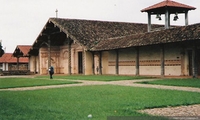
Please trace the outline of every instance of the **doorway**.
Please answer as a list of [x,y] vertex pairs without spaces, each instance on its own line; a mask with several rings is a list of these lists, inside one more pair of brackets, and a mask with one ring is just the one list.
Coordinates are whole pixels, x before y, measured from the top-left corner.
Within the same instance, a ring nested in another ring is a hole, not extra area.
[[83,56],[82,52],[78,52],[78,72],[79,74],[83,74]]
[[[195,61],[194,59],[195,63],[194,64],[196,65],[195,68],[196,66],[197,74],[200,75],[200,49],[198,49],[197,51],[196,49],[195,56]],[[193,56],[192,53],[193,55],[192,50],[189,50],[188,53],[189,67],[189,75],[192,76],[193,74],[193,60],[192,62],[193,57],[192,59]]]

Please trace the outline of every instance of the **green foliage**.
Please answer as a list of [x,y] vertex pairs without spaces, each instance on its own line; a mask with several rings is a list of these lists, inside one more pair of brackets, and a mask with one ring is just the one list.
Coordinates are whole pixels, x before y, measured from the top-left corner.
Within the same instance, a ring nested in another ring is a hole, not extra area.
[[0,39],[0,49],[2,49],[2,41]]
[[176,86],[180,86],[191,87],[195,87],[200,88],[200,79],[195,79],[192,78],[188,79],[167,79],[152,81],[148,81],[140,82],[138,83],[149,84],[156,84],[163,85]]
[[0,58],[4,53],[3,47],[0,40]]
[[88,120],[88,115],[92,113],[92,120],[106,120],[108,116],[148,116],[137,112],[137,110],[148,108],[160,107],[175,106],[195,104],[200,104],[200,93],[179,91],[171,90],[161,90],[150,88],[144,88],[130,87],[110,85],[100,85],[98,86],[91,86],[73,87],[53,89],[42,90],[28,91],[13,91],[15,92],[7,91],[0,91],[0,107],[1,105],[0,113],[0,117],[2,120],[6,119],[7,120],[25,120],[29,119],[36,120],[34,119],[43,120],[52,120],[56,119],[63,120]]
[[54,80],[45,79],[29,78],[1,78],[0,81],[0,88],[8,88],[23,87],[39,86],[52,85],[67,84],[78,83],[76,82],[69,81],[63,80],[58,80],[52,79]]

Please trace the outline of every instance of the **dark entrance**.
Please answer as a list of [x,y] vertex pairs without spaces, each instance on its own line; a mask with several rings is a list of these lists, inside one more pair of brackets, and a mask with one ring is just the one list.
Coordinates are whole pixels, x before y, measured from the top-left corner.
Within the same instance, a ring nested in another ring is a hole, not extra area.
[[[197,50],[196,50],[195,54],[196,58],[195,59],[195,63],[194,63],[197,70],[197,74],[200,75],[200,49],[199,49]],[[189,75],[192,76],[193,74],[193,60],[192,62],[193,57],[192,59],[193,56],[192,53],[193,55],[192,50],[189,50],[188,52],[189,66]]]
[[83,57],[82,52],[78,52],[78,72],[79,74],[83,74]]

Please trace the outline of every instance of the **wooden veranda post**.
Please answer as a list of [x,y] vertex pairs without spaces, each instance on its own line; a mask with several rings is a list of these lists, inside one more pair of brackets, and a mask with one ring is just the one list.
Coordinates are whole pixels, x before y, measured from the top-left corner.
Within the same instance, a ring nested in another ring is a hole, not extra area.
[[92,53],[92,67],[93,75],[95,75],[95,67],[94,62],[95,64],[94,52],[90,52]]
[[164,77],[165,73],[165,57],[164,59],[165,54],[163,53],[165,53],[164,49],[164,45],[161,45],[161,76]]
[[68,39],[68,74],[71,75],[71,41],[72,40]]
[[17,69],[19,72],[19,58],[21,57],[17,56]]
[[101,76],[102,74],[102,52],[100,50],[99,55],[99,72]]
[[196,54],[197,50],[197,47],[195,43],[194,44],[194,45],[192,49],[192,66],[193,78],[197,78],[198,77],[197,68],[197,54],[196,56],[197,52]]
[[116,62],[115,60],[116,65],[115,66],[117,76],[119,73],[119,51],[118,50],[114,50],[116,51]]
[[35,60],[34,58],[34,72],[36,75],[37,67],[37,63],[36,56],[34,56]]
[[136,72],[136,76],[140,75],[139,74],[139,47],[136,47],[136,57],[135,62]]
[[48,35],[48,69],[51,65],[51,46],[50,35]]
[[181,76],[184,76],[185,74],[185,47],[183,45],[182,47],[180,55],[181,53]]

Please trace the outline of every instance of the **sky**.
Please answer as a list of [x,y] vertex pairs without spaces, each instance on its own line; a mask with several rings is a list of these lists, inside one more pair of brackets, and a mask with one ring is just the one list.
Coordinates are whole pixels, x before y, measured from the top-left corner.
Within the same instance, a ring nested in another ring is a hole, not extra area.
[[[38,36],[45,25],[49,18],[56,17],[56,8],[58,11],[58,18],[83,19],[91,20],[112,21],[124,22],[141,23],[147,23],[147,13],[142,13],[141,10],[147,7],[163,1],[164,0],[0,0],[0,40],[2,40],[2,44],[4,49],[6,53],[13,53],[17,45],[32,45]],[[189,24],[200,23],[200,4],[199,0],[174,0],[174,1],[189,5],[198,8],[195,10],[189,11]],[[178,21],[175,22],[171,20],[171,25],[184,25],[184,15],[180,13]],[[153,16],[152,17],[152,24],[164,24],[164,16],[161,16],[163,20],[160,21]],[[173,14],[171,18],[173,20]]]

